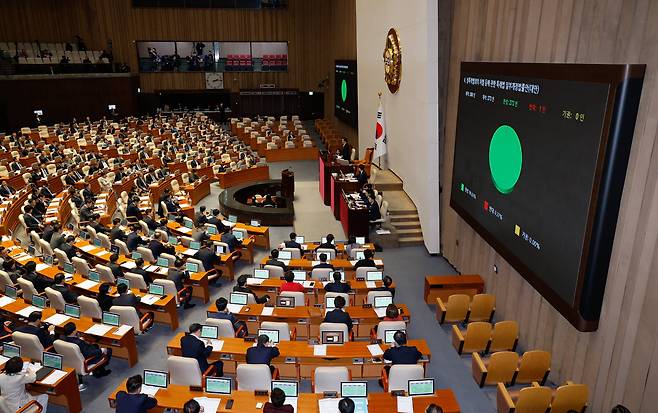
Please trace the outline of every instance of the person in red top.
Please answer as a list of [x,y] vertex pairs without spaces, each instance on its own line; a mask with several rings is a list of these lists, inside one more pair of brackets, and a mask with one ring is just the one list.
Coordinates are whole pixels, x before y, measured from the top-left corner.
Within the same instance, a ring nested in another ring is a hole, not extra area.
[[392,303],[387,306],[386,310],[386,314],[384,318],[383,317],[383,321],[403,321],[403,319],[399,312],[398,307],[394,304]]
[[284,273],[284,278],[286,282],[281,285],[280,291],[283,292],[289,291],[290,292],[304,292],[305,290],[303,285],[299,283],[294,281],[294,275],[292,271],[289,270]]
[[288,404],[284,404],[286,399],[285,393],[279,388],[274,388],[271,392],[270,398],[272,402],[267,402],[264,406],[263,413],[294,413],[294,409],[292,405]]

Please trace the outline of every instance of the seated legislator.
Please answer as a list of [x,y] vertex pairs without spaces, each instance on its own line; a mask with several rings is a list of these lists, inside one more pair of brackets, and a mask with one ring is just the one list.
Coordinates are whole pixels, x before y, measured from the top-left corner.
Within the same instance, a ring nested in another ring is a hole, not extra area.
[[374,198],[369,195],[368,195],[367,199],[369,215],[369,221],[375,221],[381,219],[381,213],[378,205]]
[[212,216],[208,218],[207,223],[215,225],[217,228],[219,233],[223,233],[225,231],[226,227],[223,223],[220,214],[220,210],[218,209],[213,209],[212,212]]
[[368,183],[368,178],[364,165],[358,165],[357,170],[356,177],[358,181],[360,187],[361,187]]
[[111,229],[109,233],[109,237],[112,242],[113,242],[118,239],[124,242],[126,241],[127,237],[122,228],[121,227],[121,219],[119,218],[114,218],[113,221],[113,226]]
[[256,303],[261,304],[266,303],[270,299],[269,295],[266,295],[259,297],[248,287],[246,285],[247,281],[249,277],[247,274],[243,274],[238,277],[237,281],[237,285],[233,287],[233,292],[240,292],[250,294],[254,296]]
[[120,293],[118,297],[114,298],[113,303],[114,306],[127,306],[132,307],[136,310],[137,316],[141,319],[143,315],[139,308],[140,303],[140,299],[136,296],[130,291],[125,283],[117,284],[117,292]]
[[422,357],[422,353],[414,346],[407,346],[407,336],[405,332],[401,331],[397,331],[394,335],[394,341],[393,346],[388,349],[384,352],[383,359],[390,361],[393,365],[402,364],[416,364]]
[[353,249],[360,248],[362,244],[358,244],[356,241],[356,237],[354,236],[350,236],[349,235],[347,244],[345,246],[345,251],[348,256],[351,257],[351,252]]
[[66,286],[65,281],[65,275],[62,273],[57,273],[54,278],[54,285],[49,287],[59,292],[62,296],[65,302],[69,304],[77,304],[78,295],[72,291]]
[[[95,344],[89,344],[78,336],[76,330],[76,326],[73,322],[69,322],[64,325],[64,336],[62,340],[75,344],[78,346],[82,354],[85,359],[91,359],[90,364],[92,365],[102,360],[104,356],[107,356],[109,362],[112,354],[112,348],[102,348]],[[106,369],[105,365],[93,371],[93,375],[98,378],[106,376],[110,374],[112,370]]]
[[341,272],[333,272],[333,280],[335,281],[329,283],[325,285],[324,289],[326,292],[339,293],[348,293],[351,289],[351,288],[348,282],[341,282]]
[[196,226],[201,227],[208,223],[208,219],[206,215],[206,207],[207,206],[203,205],[199,207],[199,212],[195,213],[194,223]]
[[387,275],[388,276],[384,276],[383,280],[383,286],[377,287],[369,290],[372,291],[386,291],[390,292],[393,298],[395,297],[395,288],[391,287],[393,281],[391,277]]
[[26,324],[16,329],[16,331],[37,336],[44,349],[52,346],[56,338],[54,334],[54,326],[47,326],[42,321],[42,313],[39,311],[34,311],[29,314]]
[[329,233],[326,237],[326,242],[320,244],[316,249],[324,248],[328,249],[332,249],[336,252],[336,247],[333,242],[335,238],[333,234]]
[[337,296],[334,300],[335,309],[326,313],[323,322],[336,323],[342,323],[347,325],[348,331],[352,331],[353,322],[348,313],[343,310],[343,308],[346,304],[345,299],[341,296]]
[[26,389],[26,385],[36,381],[36,373],[39,369],[28,364],[24,370],[24,362],[20,357],[16,356],[9,359],[6,363],[0,375],[0,391],[9,410],[16,412],[34,399],[43,407],[43,411],[46,411],[48,404],[48,394],[40,394],[36,396],[32,396]]
[[139,246],[148,245],[148,240],[143,238],[138,234],[141,229],[140,224],[133,224],[131,227],[131,232],[127,235],[126,240],[126,245],[129,251],[135,251]]
[[364,258],[362,259],[357,261],[354,266],[354,270],[360,267],[376,267],[375,261],[373,259],[374,254],[372,250],[368,249],[364,251]]
[[229,248],[230,252],[232,252],[236,249],[242,245],[242,244],[227,226],[222,231],[221,238],[221,242],[223,242],[227,244]]
[[24,208],[24,213],[23,215],[24,221],[28,231],[34,230],[35,232],[40,233],[41,231],[41,222],[37,219],[33,213],[33,207],[30,205],[26,205]]
[[398,308],[395,304],[391,303],[386,307],[385,316],[386,317],[383,317],[382,321],[402,321],[404,320],[402,316],[401,316]]
[[294,407],[289,404],[285,404],[286,396],[283,390],[279,388],[274,388],[271,392],[270,398],[270,402],[266,402],[263,409],[263,413],[294,413]]
[[102,311],[109,311],[112,306],[114,302],[114,298],[109,293],[111,286],[109,283],[102,283],[99,287],[99,293],[97,297],[97,300]]
[[189,272],[184,270],[184,262],[180,259],[176,259],[174,264],[174,268],[169,268],[166,278],[174,282],[177,291],[180,291],[184,289],[187,291],[185,296],[182,300],[184,305],[184,309],[189,309],[195,307],[196,304],[190,303],[192,296],[192,286],[185,286],[184,281],[190,279]]
[[225,319],[231,321],[235,331],[238,332],[238,337],[243,337],[247,335],[247,326],[245,322],[241,320],[238,320],[236,316],[227,309],[228,301],[225,297],[220,297],[214,302],[217,308],[217,312],[213,312],[208,314],[209,318],[221,319]]
[[270,364],[272,360],[280,355],[279,349],[270,342],[268,335],[262,334],[257,337],[257,343],[255,347],[248,348],[246,354],[246,362],[249,364],[267,364],[270,368],[271,372],[274,372],[275,367]]
[[294,281],[294,273],[289,270],[284,273],[284,279],[286,282],[281,285],[280,290],[282,292],[305,292],[305,289],[303,285],[299,283]]
[[147,285],[152,283],[152,279],[149,273],[143,268],[144,264],[144,262],[143,258],[139,258],[134,261],[135,263],[135,268],[132,268],[129,272],[136,274],[141,275]]
[[165,253],[173,255],[175,254],[175,248],[170,245],[164,245],[161,241],[156,238],[154,238],[149,241],[147,248],[151,250],[153,257],[157,260],[161,253]]
[[202,248],[197,251],[193,257],[198,260],[202,262],[205,271],[209,271],[213,269],[215,265],[221,265],[221,258],[217,255],[213,249],[212,241],[208,240],[202,244]]
[[284,262],[278,260],[279,252],[277,249],[272,249],[271,252],[270,258],[266,261],[265,265],[268,265],[277,266],[281,268],[285,271],[287,271],[287,267]]
[[25,274],[20,277],[31,282],[32,282],[35,288],[39,293],[43,293],[46,288],[52,286],[53,284],[52,280],[40,274],[36,273],[36,262],[30,261],[24,265]]
[[119,254],[115,253],[114,253],[110,255],[109,262],[107,265],[110,269],[112,273],[115,278],[119,278],[124,277],[124,273],[123,270],[119,264],[118,265]]
[[64,243],[62,243],[59,247],[59,249],[63,251],[67,256],[70,261],[75,255],[76,257],[76,250],[73,244],[75,240],[75,236],[71,235],[68,235],[65,239]]
[[333,265],[327,262],[328,257],[326,253],[321,253],[318,258],[319,258],[320,263],[316,264],[313,268],[313,269],[318,268],[328,268],[334,270],[334,269]]
[[195,400],[194,399],[190,399],[184,404],[183,409],[183,413],[204,413],[206,412],[202,412],[200,404]]
[[296,241],[297,235],[295,232],[291,232],[289,236],[289,240],[284,241],[284,244],[285,248],[298,248],[303,255],[302,245],[297,242]]
[[[200,337],[202,327],[201,324],[194,323],[189,326],[188,333],[181,337],[180,341],[182,356],[192,358],[197,360],[200,370],[202,374],[207,371],[211,364],[208,363],[208,357],[211,355],[213,348],[209,341],[205,340]],[[215,376],[219,377],[223,376],[223,362],[219,360],[212,363],[212,364],[216,369]]]
[[116,413],[147,413],[148,410],[157,407],[157,399],[141,393],[142,385],[142,375],[135,375],[130,377],[129,377],[126,383],[126,391],[119,391],[116,395]]
[[339,413],[354,413],[355,411],[355,403],[350,398],[344,397],[346,398],[341,399],[338,404]]

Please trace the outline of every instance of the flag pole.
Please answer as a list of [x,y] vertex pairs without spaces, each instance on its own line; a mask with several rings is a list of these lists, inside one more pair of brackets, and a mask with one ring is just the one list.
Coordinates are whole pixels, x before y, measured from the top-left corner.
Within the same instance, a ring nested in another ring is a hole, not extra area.
[[[378,167],[381,171],[381,156],[379,156],[378,159]],[[381,91],[378,92],[379,103],[381,106],[381,101],[382,93]]]

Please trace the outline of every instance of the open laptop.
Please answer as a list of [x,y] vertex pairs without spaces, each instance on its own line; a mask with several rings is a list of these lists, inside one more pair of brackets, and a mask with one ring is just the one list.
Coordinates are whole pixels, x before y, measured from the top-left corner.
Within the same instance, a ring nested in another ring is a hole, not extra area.
[[208,325],[203,325],[201,329],[201,332],[200,337],[206,339],[217,339],[218,337],[218,326]]
[[301,282],[305,281],[307,276],[306,271],[300,270],[293,270],[294,280],[294,281]]
[[344,344],[344,331],[322,331],[321,336],[321,344]]
[[408,381],[408,395],[411,396],[434,395],[434,379],[429,377],[429,379],[411,380]]
[[235,293],[231,292],[229,296],[229,302],[230,304],[239,305],[247,305],[248,299],[248,294],[246,293]]
[[237,224],[238,218],[238,217],[234,215],[229,215],[228,220],[228,221],[235,224],[236,222]]
[[374,303],[373,307],[376,308],[386,308],[388,305],[393,303],[393,298],[390,296],[375,296],[374,299]]
[[47,376],[54,370],[62,370],[63,364],[63,356],[55,353],[47,352],[42,352],[42,366],[36,373],[36,381],[41,381]]
[[130,282],[127,278],[119,277],[116,280],[117,286],[121,284],[125,284],[128,289],[130,289]]
[[194,273],[199,272],[199,267],[198,263],[192,262],[186,262],[186,270],[191,273]]
[[278,330],[266,329],[258,329],[258,336],[263,335],[269,336],[268,337],[270,342],[277,344],[279,343],[279,332]]
[[298,389],[299,385],[297,381],[277,380],[273,380],[271,383],[271,389],[277,388],[281,389],[284,393],[287,399],[292,398],[298,398]]
[[279,260],[286,261],[288,261],[292,259],[292,252],[290,251],[279,251],[279,257],[278,255]]
[[349,382],[341,382],[341,397],[354,398],[367,397],[367,381],[351,381]]
[[64,309],[64,314],[70,317],[78,319],[80,318],[80,307],[77,305],[69,304],[65,304]]
[[164,286],[160,284],[155,284],[153,283],[149,285],[148,289],[148,293],[154,295],[161,296],[165,295],[164,288]]
[[151,386],[161,388],[168,388],[169,377],[168,372],[163,371],[151,370],[144,370],[144,385]]
[[276,300],[276,307],[289,308],[294,308],[295,306],[295,297],[289,296],[278,296]]
[[364,251],[356,251],[355,255],[355,259],[357,260],[361,260],[365,259],[365,256]]
[[21,349],[20,346],[12,344],[6,343],[2,344],[3,350],[3,356],[9,358],[16,357],[20,357],[21,353]]
[[305,240],[305,237],[303,236],[296,236],[295,241],[300,244],[304,244]]
[[384,339],[384,343],[387,344],[392,344],[394,341],[394,336],[397,331],[401,331],[405,333],[406,333],[406,330],[385,330]]
[[269,277],[269,270],[267,269],[254,269],[254,278],[261,279],[268,279]]
[[232,390],[232,380],[229,378],[207,377],[205,379],[205,392],[215,394],[221,394],[230,395]]
[[102,316],[101,323],[107,325],[117,327],[120,325],[120,318],[119,314],[108,312],[102,312]]
[[366,281],[382,281],[383,279],[383,271],[367,271],[366,274]]
[[47,303],[46,297],[39,295],[34,294],[36,295],[32,295],[32,297],[31,304],[36,307],[42,309],[46,308],[46,301]]
[[366,244],[366,238],[364,237],[356,237],[355,239],[357,244],[362,245]]
[[96,282],[100,282],[100,275],[95,271],[90,271],[88,274],[87,278],[92,281]]
[[250,225],[256,227],[260,227],[261,225],[261,221],[257,219],[251,219],[250,221]]

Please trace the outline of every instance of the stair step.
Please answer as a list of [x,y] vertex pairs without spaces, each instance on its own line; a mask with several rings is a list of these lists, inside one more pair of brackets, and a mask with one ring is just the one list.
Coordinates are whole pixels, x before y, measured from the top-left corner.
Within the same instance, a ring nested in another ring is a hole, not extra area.
[[398,237],[398,242],[400,246],[407,246],[422,245],[424,244],[423,239],[422,237]]
[[389,214],[393,216],[398,216],[403,215],[407,216],[408,215],[414,215],[418,216],[417,214],[417,210],[415,209],[391,209],[389,206]]
[[419,217],[417,213],[413,214],[391,214],[391,222],[402,222],[419,221]]
[[415,236],[421,236],[422,238],[422,232],[420,228],[416,229],[402,229],[396,230],[400,238],[404,237]]
[[413,221],[395,222],[391,221],[391,223],[395,228],[399,230],[402,229],[421,229],[420,222],[416,220],[417,221]]

